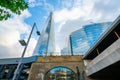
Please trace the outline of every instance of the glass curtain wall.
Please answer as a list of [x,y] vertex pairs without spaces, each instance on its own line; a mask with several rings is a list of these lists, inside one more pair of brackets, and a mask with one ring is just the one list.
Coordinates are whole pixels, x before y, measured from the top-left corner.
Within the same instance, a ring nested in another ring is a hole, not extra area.
[[36,46],[34,53],[34,55],[43,56],[48,56],[53,54],[55,49],[55,43],[54,32],[53,19],[53,15],[51,12],[44,27],[41,33],[41,35]]
[[71,44],[71,49],[73,53],[73,55],[81,55],[85,54],[88,50],[88,49],[92,47],[99,38],[105,31],[106,29],[110,27],[111,23],[112,22],[107,22],[103,23],[97,23],[89,25],[83,26],[83,28],[73,32],[72,34],[71,32],[70,38],[71,42],[70,40]]

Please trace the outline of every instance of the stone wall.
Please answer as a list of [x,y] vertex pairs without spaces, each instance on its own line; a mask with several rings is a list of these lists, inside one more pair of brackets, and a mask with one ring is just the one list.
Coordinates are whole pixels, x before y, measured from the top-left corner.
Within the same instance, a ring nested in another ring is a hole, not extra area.
[[[82,74],[83,74],[83,65],[82,56],[51,56],[47,57],[39,57],[37,62],[36,62],[32,64],[28,80],[44,80],[46,73],[53,68],[60,66],[66,67],[72,70],[76,73],[77,73],[76,67],[78,66],[79,69],[81,74]],[[81,79],[84,77],[81,75]]]

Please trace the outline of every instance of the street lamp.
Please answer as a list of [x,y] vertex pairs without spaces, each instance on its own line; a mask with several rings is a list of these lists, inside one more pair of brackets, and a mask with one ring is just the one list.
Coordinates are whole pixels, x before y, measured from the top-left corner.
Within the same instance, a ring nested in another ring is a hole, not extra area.
[[19,42],[22,46],[26,46],[28,44],[24,41],[26,40],[19,40]]
[[17,68],[12,79],[12,80],[16,80],[17,75],[19,74],[19,70],[21,66],[22,60],[24,56],[28,45],[32,34],[34,29],[34,27],[36,27],[37,33],[37,35],[40,35],[40,33],[37,28],[36,23],[34,23],[32,29],[28,38],[27,43],[23,40],[19,40],[20,44],[23,46],[25,46],[20,59],[18,63]]

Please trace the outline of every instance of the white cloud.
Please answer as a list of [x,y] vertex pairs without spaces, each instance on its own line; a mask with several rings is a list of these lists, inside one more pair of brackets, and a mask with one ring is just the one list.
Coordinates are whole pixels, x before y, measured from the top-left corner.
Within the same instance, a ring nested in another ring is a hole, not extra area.
[[53,5],[52,5],[45,0],[28,0],[29,7],[35,7],[40,6],[44,8],[45,10],[50,11],[54,11],[54,9]]
[[[109,0],[103,1],[99,0],[95,2],[93,9],[94,11],[93,12],[94,16],[97,12],[97,14],[101,14],[101,17],[98,19],[105,20],[103,19],[111,20],[115,20],[116,18],[120,13],[120,4],[119,6],[120,1],[118,0],[113,0],[115,1],[111,0]],[[99,4],[100,4],[100,5],[99,6]]]
[[65,45],[65,41],[66,37],[67,37],[71,34],[70,33],[78,29],[82,28],[82,25],[87,23],[89,22],[84,23],[86,22],[84,20],[86,16],[88,16],[90,11],[86,12],[88,11],[83,10],[78,7],[77,9],[77,7],[73,7],[71,10],[65,9],[59,10],[61,11],[57,11],[54,13],[55,15],[54,14],[55,18],[55,22],[58,23],[59,23],[58,30],[56,30],[56,38],[57,36],[56,41],[61,49],[62,47],[63,49],[63,45]]
[[63,0],[59,1],[59,4],[63,7],[67,8],[71,8],[73,5],[73,3],[71,3],[75,0]]
[[[18,41],[19,39],[20,41],[20,35],[26,33],[24,34],[29,34],[30,29],[29,28],[30,26],[25,23],[24,20],[26,18],[30,17],[31,15],[28,10],[25,10],[20,16],[16,15],[12,18],[5,21],[1,21],[0,24],[0,39],[1,37],[0,42],[0,56],[1,54],[0,58],[7,58],[16,57],[20,57],[22,53],[22,51],[24,47],[22,47]],[[29,49],[33,49],[33,46],[30,42],[31,46]],[[33,38],[32,41],[29,41],[33,43],[34,42],[36,42]],[[28,54],[27,57],[30,53],[31,56],[31,53],[26,52]]]
[[43,3],[43,5],[45,9],[46,10],[52,12],[50,11],[54,11],[54,9],[53,5],[52,5],[45,0],[43,0],[44,5]]
[[26,51],[25,57],[26,56],[32,56],[33,54],[33,52],[35,48],[37,41],[35,38],[31,38],[30,42]]
[[[82,28],[82,26],[84,23],[82,19],[83,18],[78,18],[80,19],[73,20],[69,20],[64,23],[65,24],[60,25],[60,27],[58,28],[60,28],[58,33],[56,30],[56,38],[57,36],[56,41],[60,47],[61,48],[63,48],[64,47],[66,38],[70,35],[70,33],[78,29]],[[67,45],[66,44],[66,46],[67,46]]]
[[81,14],[82,16],[82,13],[78,14],[80,11],[78,8],[74,8],[76,9],[73,9],[70,11],[66,9],[61,9],[63,10],[54,12],[55,16],[55,22],[61,22],[69,20],[73,20],[79,18],[80,16]]
[[[65,43],[64,44],[65,40],[65,37],[67,37],[71,34],[70,33],[78,29],[82,28],[83,25],[90,24],[91,22],[95,23],[93,22],[104,22],[111,21],[115,20],[115,19],[120,13],[120,4],[119,6],[120,1],[118,0],[108,0],[104,1],[98,0],[69,0],[71,1],[64,0],[66,1],[62,1],[63,5],[62,4],[63,8],[60,10],[58,10],[54,12],[55,18],[55,23],[60,25],[55,27],[57,27],[55,31],[56,31],[56,41],[61,49]],[[67,3],[68,1],[68,5]]]
[[21,15],[17,15],[13,18],[18,18],[19,16],[19,19],[24,19],[30,17],[31,15],[28,10],[24,10]]
[[29,7],[31,7],[42,6],[43,4],[43,2],[39,0],[28,0]]

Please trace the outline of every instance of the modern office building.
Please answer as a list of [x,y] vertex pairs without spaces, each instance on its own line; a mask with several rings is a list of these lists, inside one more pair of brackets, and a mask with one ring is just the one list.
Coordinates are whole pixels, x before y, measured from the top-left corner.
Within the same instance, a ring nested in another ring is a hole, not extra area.
[[61,55],[68,55],[68,47],[66,47],[61,50]]
[[84,26],[84,30],[86,34],[88,42],[88,43],[90,47],[93,46],[93,45],[98,39],[105,31],[109,26],[110,28],[111,22],[106,22],[108,23],[98,23],[90,25],[88,25]]
[[105,31],[111,24],[111,22],[106,22],[104,23],[96,23],[84,26],[83,27],[83,28],[76,31],[72,32],[70,36],[71,48],[72,53],[75,53],[72,55],[82,55],[87,52],[88,49],[91,48],[91,47],[98,39]]
[[86,71],[87,76],[89,76],[89,77],[94,79],[95,80],[119,80],[120,78],[120,74],[119,76],[120,70],[120,14],[117,19],[111,24],[111,27],[106,30],[104,34],[102,34],[102,35],[96,43],[95,41],[95,44],[87,51],[83,57],[83,59],[86,64],[85,67],[86,65],[85,73]]
[[69,38],[67,42],[66,48],[65,46],[62,50],[61,48],[61,54],[62,56],[67,55],[73,55],[71,51],[71,49],[70,38]]
[[53,55],[53,53],[55,49],[55,44],[54,31],[53,21],[53,17],[52,13],[51,13],[47,20],[47,21],[42,32],[37,44],[34,52],[34,55],[40,55],[38,56],[42,55],[40,56],[46,56]]

